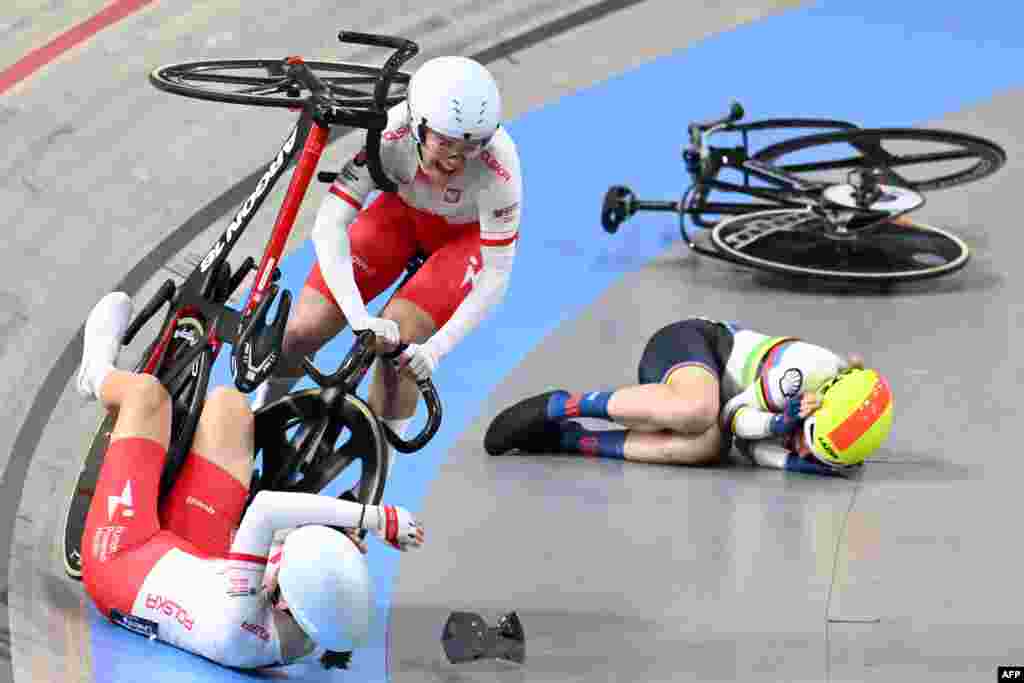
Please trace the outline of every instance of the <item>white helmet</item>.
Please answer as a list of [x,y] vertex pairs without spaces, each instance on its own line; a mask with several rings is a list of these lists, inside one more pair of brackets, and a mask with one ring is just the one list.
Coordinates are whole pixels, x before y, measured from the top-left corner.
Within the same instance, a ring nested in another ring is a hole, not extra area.
[[410,131],[418,143],[423,143],[426,127],[449,137],[486,145],[500,124],[501,108],[500,94],[494,78],[484,66],[469,58],[458,56],[445,56],[428,60],[412,75],[407,92]]
[[282,595],[298,624],[315,643],[331,651],[344,651],[354,649],[368,634],[373,607],[372,588],[366,560],[353,541],[327,526],[309,525],[294,530],[285,539],[278,580]]

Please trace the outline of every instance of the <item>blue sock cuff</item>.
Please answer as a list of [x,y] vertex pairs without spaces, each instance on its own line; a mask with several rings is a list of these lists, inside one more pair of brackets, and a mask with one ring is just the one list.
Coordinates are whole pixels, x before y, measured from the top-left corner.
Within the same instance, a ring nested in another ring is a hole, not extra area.
[[579,453],[587,456],[617,459],[624,459],[624,453],[627,430],[607,430],[591,431],[585,429],[577,423],[569,421],[563,428],[561,440],[562,448],[568,452]]

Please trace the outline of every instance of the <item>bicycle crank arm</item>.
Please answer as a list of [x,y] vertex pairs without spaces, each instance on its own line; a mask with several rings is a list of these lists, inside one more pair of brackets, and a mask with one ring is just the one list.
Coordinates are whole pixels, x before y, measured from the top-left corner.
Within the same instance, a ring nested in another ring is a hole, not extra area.
[[164,304],[170,302],[174,297],[177,290],[176,286],[173,280],[167,279],[151,299],[131,322],[125,332],[122,338],[122,345],[126,346],[130,344],[138,332]]

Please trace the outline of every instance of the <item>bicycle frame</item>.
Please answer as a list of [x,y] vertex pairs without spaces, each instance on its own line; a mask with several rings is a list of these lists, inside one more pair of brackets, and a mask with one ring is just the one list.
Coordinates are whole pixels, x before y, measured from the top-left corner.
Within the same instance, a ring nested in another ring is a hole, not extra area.
[[[739,125],[724,123],[712,126],[705,130],[691,130],[691,145],[682,154],[692,181],[690,201],[676,206],[676,210],[689,215],[696,225],[705,228],[713,227],[717,223],[703,219],[703,214],[722,215],[736,215],[775,208],[801,208],[814,202],[823,187],[820,183],[809,182],[749,156],[749,132],[773,129],[856,129],[856,125],[845,121],[826,119],[770,119]],[[712,135],[726,132],[740,133],[742,137],[742,145],[735,147],[712,147],[706,143]],[[711,202],[707,199],[712,191],[745,194],[765,201],[759,203],[741,202]],[[743,184],[737,184],[719,179],[718,175],[724,169],[732,169],[743,173]],[[775,187],[760,187],[751,185],[752,176]]]

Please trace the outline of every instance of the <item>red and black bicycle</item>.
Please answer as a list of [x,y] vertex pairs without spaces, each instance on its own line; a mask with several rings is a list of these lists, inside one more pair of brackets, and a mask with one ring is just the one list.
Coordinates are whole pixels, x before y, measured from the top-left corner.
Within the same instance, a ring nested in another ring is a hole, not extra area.
[[[389,108],[403,101],[410,76],[399,68],[419,51],[415,42],[390,36],[340,31],[340,42],[393,49],[383,66],[303,60],[299,57],[188,62],[160,67],[150,74],[150,82],[161,90],[193,98],[246,105],[287,108],[301,112],[297,123],[225,230],[183,284],[168,279],[132,321],[122,340],[128,346],[143,326],[165,306],[169,307],[159,331],[134,369],[157,376],[173,398],[173,418],[169,451],[161,482],[161,497],[170,489],[188,453],[205,399],[213,365],[224,345],[232,346],[231,364],[237,389],[248,394],[273,373],[278,360],[291,302],[290,292],[278,288],[282,253],[333,126],[366,130],[367,165],[379,190],[396,191],[381,167],[379,148]],[[418,383],[428,408],[427,424],[412,440],[401,439],[379,420],[355,391],[375,357],[372,334],[362,332],[335,374],[321,375],[307,357],[303,366],[319,388],[295,392],[256,412],[256,446],[262,464],[254,474],[251,496],[262,489],[319,492],[351,464],[360,463],[359,483],[347,495],[365,503],[379,503],[384,489],[388,452],[386,440],[402,453],[421,449],[440,427],[441,407],[434,385],[428,380]],[[92,439],[66,507],[63,552],[65,570],[71,577],[81,578],[82,532],[116,415],[105,415]],[[258,267],[251,255],[233,272],[227,258],[271,190],[294,160],[295,169]],[[227,302],[255,269],[255,280],[240,311],[229,306]],[[408,265],[406,279],[423,261],[415,257]],[[275,299],[278,307],[272,320],[268,315]]]

